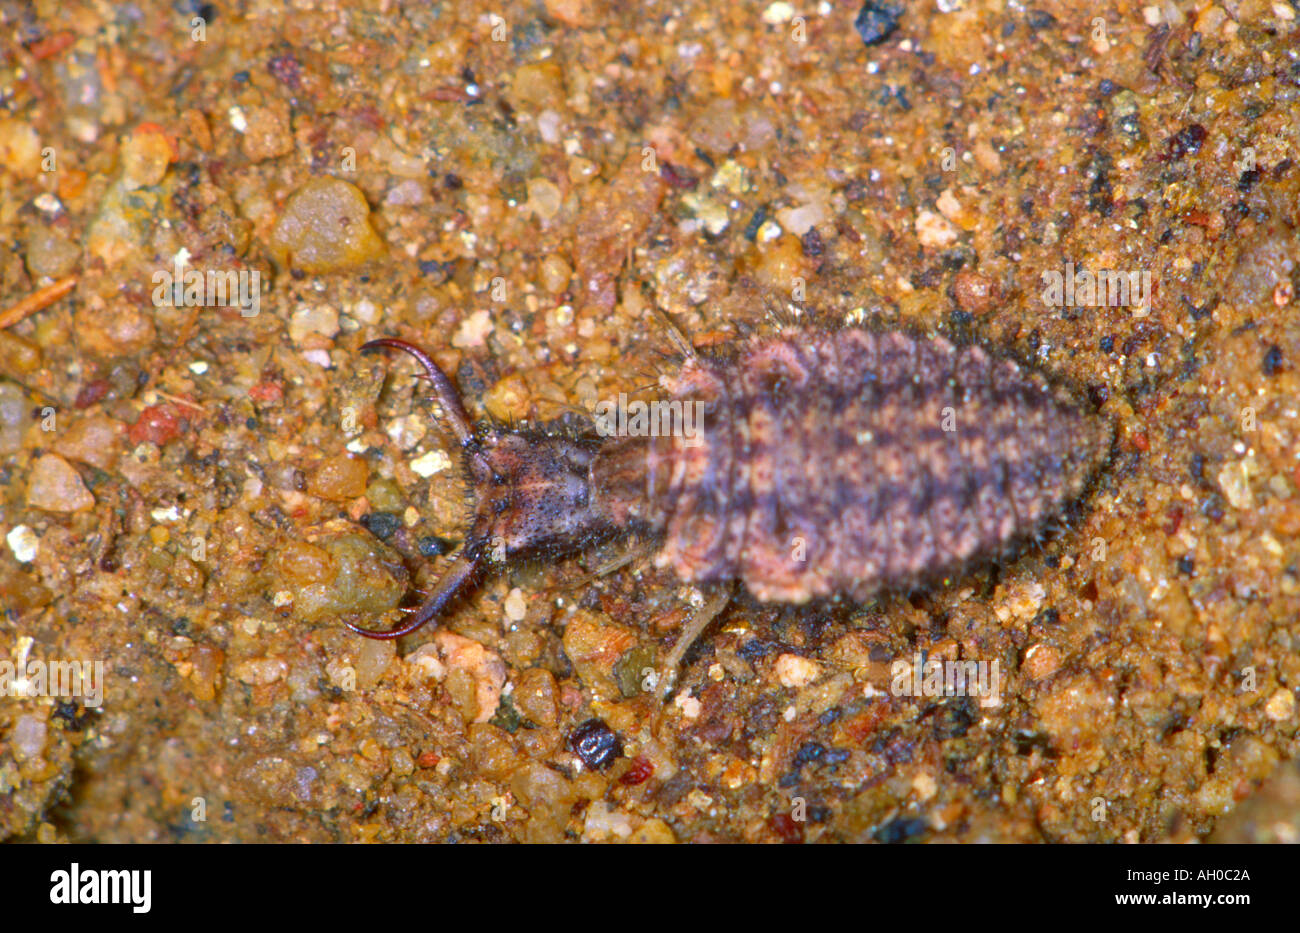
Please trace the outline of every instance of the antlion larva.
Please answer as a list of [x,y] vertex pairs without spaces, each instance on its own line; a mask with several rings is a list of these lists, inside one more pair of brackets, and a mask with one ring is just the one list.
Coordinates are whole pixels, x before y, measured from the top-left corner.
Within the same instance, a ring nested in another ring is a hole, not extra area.
[[457,558],[414,617],[394,631],[353,630],[374,638],[400,638],[436,618],[488,563],[530,554],[559,555],[620,534],[638,534],[658,543],[656,562],[689,583],[710,584],[739,579],[758,600],[794,603],[838,595],[864,601],[883,589],[904,589],[957,573],[1034,535],[1084,489],[1113,443],[1113,427],[1044,376],[976,346],[888,331],[807,329],[750,341],[728,356],[689,355],[668,386],[672,399],[704,405],[694,436],[617,436],[579,440],[528,430],[474,429],[450,381],[423,351],[404,341],[380,338],[362,347],[402,349],[421,364],[463,450],[476,497],[474,523]]

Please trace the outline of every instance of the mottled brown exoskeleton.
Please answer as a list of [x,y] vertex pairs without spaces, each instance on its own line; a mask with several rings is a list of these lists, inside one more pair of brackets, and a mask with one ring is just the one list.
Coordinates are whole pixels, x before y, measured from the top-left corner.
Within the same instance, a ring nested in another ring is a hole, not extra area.
[[[738,579],[760,601],[800,604],[816,598],[846,596],[862,602],[887,589],[906,589],[954,575],[1033,536],[1082,491],[1113,445],[1113,427],[1043,375],[974,345],[959,348],[941,337],[923,338],[892,331],[804,329],[746,342],[730,355],[708,357],[691,352],[667,385],[673,399],[704,404],[697,436],[613,436],[588,443],[526,431],[474,430],[453,385],[424,352],[400,339],[375,339],[362,348],[399,348],[419,361],[463,450],[476,497],[474,523],[454,564],[411,620],[394,631],[353,630],[374,638],[400,638],[439,616],[487,564],[491,548],[498,559],[569,552],[621,534],[638,534],[657,544],[655,562],[688,583],[715,584]],[[684,630],[666,664],[669,674],[725,597]]]

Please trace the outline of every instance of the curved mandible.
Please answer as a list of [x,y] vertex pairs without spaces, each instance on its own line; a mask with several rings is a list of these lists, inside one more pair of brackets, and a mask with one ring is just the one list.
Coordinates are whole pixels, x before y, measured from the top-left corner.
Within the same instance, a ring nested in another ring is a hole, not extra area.
[[465,589],[479,567],[479,562],[463,552],[438,581],[431,595],[421,607],[412,620],[393,630],[384,631],[364,628],[345,620],[344,624],[352,631],[367,638],[382,640],[393,640],[412,633],[439,616],[445,607]]
[[472,448],[479,442],[472,429],[469,417],[456,389],[448,377],[424,350],[408,342],[394,338],[378,338],[363,344],[359,350],[366,352],[381,348],[397,349],[407,353],[420,363],[433,387],[436,398],[443,410],[452,430],[463,448]]

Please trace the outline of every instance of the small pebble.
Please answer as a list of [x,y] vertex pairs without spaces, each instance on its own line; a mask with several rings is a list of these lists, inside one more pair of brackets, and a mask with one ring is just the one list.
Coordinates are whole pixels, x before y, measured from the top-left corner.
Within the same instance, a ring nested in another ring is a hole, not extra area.
[[127,434],[132,444],[139,444],[143,442],[151,442],[161,447],[180,436],[180,425],[175,408],[169,404],[150,406],[144,409],[135,423],[127,429]]
[[[761,228],[756,242],[758,261],[754,271],[759,281],[766,287],[788,294],[797,279],[806,279],[811,270],[800,239],[790,234],[780,235],[773,239],[766,238]],[[780,231],[779,225],[770,222],[764,226]]]
[[338,311],[328,306],[300,307],[291,316],[289,327],[290,338],[295,343],[302,343],[310,334],[318,334],[327,338],[333,338],[340,331]]
[[37,459],[33,465],[28,483],[27,504],[32,507],[59,512],[73,512],[93,509],[95,500],[82,481],[76,470],[57,454],[46,454]]
[[593,801],[587,809],[584,822],[583,839],[590,842],[605,841],[611,837],[623,839],[631,837],[634,827],[630,815],[607,804],[603,801]]
[[826,205],[821,202],[803,204],[799,207],[777,210],[776,219],[785,230],[797,236],[802,236],[817,225],[828,222],[829,216]]
[[451,467],[451,461],[448,455],[442,450],[432,450],[410,462],[411,469],[419,476],[426,478]]
[[25,394],[20,387],[12,383],[0,381],[0,455],[13,453],[20,450],[23,436],[30,422],[30,406]]
[[554,727],[557,722],[558,713],[557,702],[557,689],[553,675],[543,668],[529,668],[521,673],[512,696],[516,707],[522,715],[535,724],[545,727]]
[[826,747],[819,743],[809,741],[802,744],[794,756],[793,764],[796,768],[815,763],[822,759],[826,752]]
[[120,452],[122,436],[125,432],[123,423],[103,415],[92,415],[75,420],[53,445],[55,452],[65,457],[109,471],[115,466]]
[[26,714],[19,717],[13,728],[11,739],[16,756],[20,760],[29,760],[40,756],[46,744],[47,728],[45,720],[36,715]]
[[602,770],[609,767],[615,760],[623,755],[622,741],[602,720],[592,718],[577,726],[568,738],[568,746],[582,761],[587,768],[594,770]]
[[1199,151],[1207,135],[1207,131],[1199,124],[1192,124],[1182,129],[1171,138],[1169,145],[1170,158],[1177,160],[1189,154],[1194,154]]
[[341,454],[326,460],[317,467],[308,481],[308,491],[313,495],[323,498],[338,501],[359,497],[365,493],[368,479],[368,465],[364,459],[348,454]]
[[328,552],[318,546],[302,541],[288,543],[277,555],[277,565],[281,574],[297,586],[330,581],[334,578],[335,569]]
[[396,656],[396,643],[390,640],[362,639],[358,649],[356,664],[357,686],[363,689],[370,689],[378,684]]
[[483,346],[487,336],[491,333],[494,327],[490,312],[486,310],[478,310],[466,316],[452,338],[452,345],[458,348],[471,348]]
[[590,26],[593,20],[591,0],[545,0],[544,6],[548,15],[566,26],[577,28]]
[[245,125],[241,148],[250,161],[255,163],[288,154],[293,151],[294,141],[287,119],[288,107],[281,109],[269,107],[250,107],[245,113]]
[[402,450],[409,450],[416,446],[427,433],[427,418],[422,415],[413,414],[390,420],[385,427],[385,432],[397,447]]
[[41,141],[38,133],[30,124],[16,119],[5,118],[0,120],[0,165],[20,177],[32,179],[40,173],[41,151]]
[[39,540],[32,529],[23,523],[12,528],[6,536],[6,540],[16,560],[21,563],[27,563],[34,559],[38,550]]
[[392,206],[409,206],[421,204],[429,199],[424,182],[414,179],[406,179],[389,190],[384,199],[384,204]]
[[555,255],[549,255],[542,260],[540,269],[542,286],[551,294],[558,294],[562,292],[568,287],[572,274],[572,269],[564,259]]
[[516,372],[507,375],[495,383],[483,397],[482,403],[492,417],[503,423],[516,422],[526,417],[532,401],[532,395],[523,374]]
[[422,556],[430,558],[447,554],[454,548],[454,544],[446,539],[432,535],[420,539],[417,546]]
[[123,144],[120,155],[123,172],[123,186],[128,190],[157,185],[162,181],[171,162],[176,159],[176,151],[160,126],[150,123],[141,123],[132,133]]
[[513,622],[521,622],[526,616],[527,603],[521,589],[515,586],[508,594],[503,604],[503,610],[506,617]]
[[286,662],[277,658],[255,658],[236,665],[233,672],[236,678],[246,684],[253,686],[266,686],[281,679],[288,673],[288,666]]
[[306,183],[291,196],[271,235],[270,244],[272,252],[281,264],[312,274],[323,274],[347,271],[378,257],[384,252],[384,244],[371,225],[369,206],[360,190],[348,182],[334,178],[314,178]]
[[922,210],[917,216],[915,223],[916,232],[921,245],[930,248],[942,248],[950,245],[957,240],[958,235],[956,229],[942,216],[929,211]]
[[35,277],[60,278],[70,273],[76,266],[81,256],[81,248],[70,239],[67,233],[56,227],[40,224],[33,226],[32,232],[28,240],[25,259],[28,270]]
[[1049,676],[1059,669],[1061,661],[1059,651],[1051,644],[1039,643],[1030,647],[1026,653],[1022,665],[1022,671],[1032,680],[1041,680]]
[[963,270],[954,277],[953,292],[959,306],[968,313],[982,315],[993,309],[998,297],[995,280],[985,274],[969,270]]
[[1296,700],[1294,694],[1290,689],[1280,688],[1272,695],[1265,706],[1266,715],[1274,721],[1280,722],[1291,718],[1295,714]]
[[448,690],[465,720],[485,724],[496,712],[505,686],[507,672],[505,664],[499,655],[476,642],[448,631],[439,631],[434,639],[448,670]]
[[790,21],[796,13],[793,6],[784,0],[780,0],[769,5],[764,11],[761,17],[762,21],[770,25],[777,25]]
[[19,335],[6,331],[0,331],[0,372],[21,380],[39,369],[42,364],[42,353],[39,345]]
[[544,178],[528,179],[526,187],[528,194],[527,208],[542,221],[549,221],[557,215],[561,207],[562,197],[560,190],[555,184]]
[[1246,510],[1253,508],[1253,493],[1250,481],[1257,469],[1253,458],[1248,457],[1238,461],[1234,461],[1224,464],[1217,477],[1220,487],[1231,505],[1235,508]]
[[350,310],[353,317],[362,322],[368,324],[375,324],[379,322],[382,316],[381,309],[371,300],[364,298],[359,300]]
[[897,30],[903,9],[902,5],[874,0],[867,0],[861,8],[854,21],[854,26],[865,45],[870,46],[878,44],[884,41]]
[[362,521],[370,532],[378,538],[385,541],[393,536],[401,525],[401,518],[392,512],[372,512],[363,517]]
[[698,718],[702,710],[702,704],[698,699],[684,692],[675,697],[674,704],[681,712],[684,718],[688,720],[694,720]]
[[797,655],[786,653],[779,656],[775,663],[775,669],[779,682],[786,687],[797,688],[805,686],[815,680],[820,675],[820,666],[815,662]]

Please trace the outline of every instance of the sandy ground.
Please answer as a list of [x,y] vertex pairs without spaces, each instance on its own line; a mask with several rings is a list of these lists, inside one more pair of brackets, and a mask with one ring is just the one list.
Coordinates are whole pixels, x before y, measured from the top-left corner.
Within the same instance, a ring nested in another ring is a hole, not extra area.
[[[56,840],[312,841],[1130,841],[1298,838],[1294,772],[1300,656],[1300,271],[1300,55],[1294,2],[1011,4],[600,3],[238,3],[0,2],[0,650],[13,674],[0,701],[0,838]],[[657,308],[704,349],[772,330],[794,303],[809,318],[988,341],[1077,386],[1120,428],[1116,455],[1084,506],[1036,548],[947,584],[858,606],[772,607],[737,598],[687,657],[678,691],[666,704],[644,690],[639,673],[664,658],[702,595],[641,559],[591,580],[613,551],[509,571],[488,581],[445,622],[394,644],[357,638],[340,621],[388,628],[445,567],[470,514],[455,447],[408,363],[357,354],[363,341],[387,334],[424,344],[458,384],[475,418],[570,419],[623,391],[649,399],[674,350]],[[895,665],[918,658],[997,665],[996,695],[895,688]],[[1079,273],[1135,273],[1150,293],[1113,307],[1088,296]],[[214,294],[222,272],[243,296]]]

